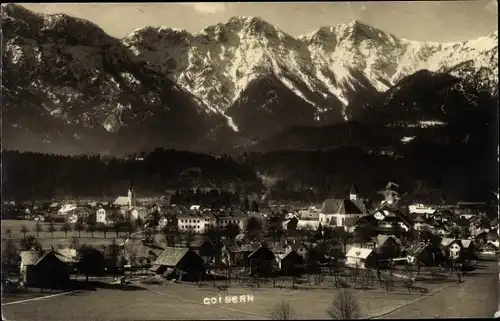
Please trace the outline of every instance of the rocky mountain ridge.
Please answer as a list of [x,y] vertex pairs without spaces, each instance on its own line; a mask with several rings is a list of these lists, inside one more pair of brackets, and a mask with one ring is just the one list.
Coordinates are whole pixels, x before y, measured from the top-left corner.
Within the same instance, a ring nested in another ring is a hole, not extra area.
[[[143,27],[121,40],[111,37],[93,23],[62,14],[50,15],[36,14],[18,5],[2,5],[3,119],[4,148],[58,152],[109,152],[150,149],[158,146],[214,152],[268,137],[292,126],[310,126],[342,123],[370,110],[377,115],[383,98],[394,109],[398,102],[407,100],[403,94],[395,100],[391,98],[405,79],[423,69],[448,74],[469,92],[482,91],[498,94],[498,33],[471,41],[443,44],[418,42],[401,39],[357,21],[331,27],[323,27],[306,36],[295,38],[259,18],[251,17],[235,17],[194,34],[179,29]],[[411,116],[420,119],[419,112],[410,111]],[[413,121],[397,110],[398,117]],[[413,85],[411,95],[419,94]]]

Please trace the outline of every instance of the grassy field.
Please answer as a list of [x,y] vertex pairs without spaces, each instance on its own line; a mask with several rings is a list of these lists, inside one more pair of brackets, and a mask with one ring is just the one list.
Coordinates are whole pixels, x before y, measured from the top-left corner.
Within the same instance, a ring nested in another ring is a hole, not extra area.
[[[43,248],[49,248],[52,246],[70,246],[72,242],[72,237],[78,237],[78,232],[74,231],[68,231],[67,236],[60,229],[63,223],[55,223],[54,225],[57,231],[52,234],[46,231],[50,223],[46,222],[39,222],[44,230],[37,235],[35,229],[36,221],[20,220],[2,220],[2,238],[6,237],[5,232],[8,227],[12,232],[11,238],[18,240],[23,239],[23,235],[21,232],[22,226],[26,226],[29,231],[26,235],[31,235],[36,237],[41,244]],[[103,232],[95,231],[92,238],[91,232],[80,231],[79,244],[97,245],[109,245],[116,237],[115,231],[110,228],[105,237]],[[161,234],[156,234],[155,238],[157,242],[162,242],[163,238]],[[120,242],[121,238],[117,241]],[[124,232],[120,232],[122,235]]]
[[[332,280],[325,279],[322,287],[312,286],[305,282],[298,285],[298,289],[291,289],[291,280],[285,281],[284,288],[273,288],[271,281],[254,288],[233,282],[227,292],[222,293],[208,281],[205,287],[199,287],[195,284],[187,283],[180,284],[170,283],[163,285],[146,285],[138,283],[142,288],[131,290],[118,290],[100,289],[35,301],[2,306],[6,320],[76,320],[119,319],[123,320],[184,319],[268,319],[277,303],[285,299],[292,303],[297,318],[308,319],[314,318],[328,319],[327,310],[335,295],[341,290],[334,288]],[[407,289],[402,287],[402,283],[398,281],[393,291],[389,294],[377,284],[366,290],[356,289],[351,290],[358,299],[363,317],[377,316],[424,296],[421,292],[408,293]],[[203,298],[230,295],[247,295],[254,294],[254,302],[247,303],[208,305],[203,304]],[[431,293],[441,288],[444,284],[418,284],[424,287]],[[217,281],[216,286],[225,284],[225,281]],[[281,280],[276,283],[281,284]]]

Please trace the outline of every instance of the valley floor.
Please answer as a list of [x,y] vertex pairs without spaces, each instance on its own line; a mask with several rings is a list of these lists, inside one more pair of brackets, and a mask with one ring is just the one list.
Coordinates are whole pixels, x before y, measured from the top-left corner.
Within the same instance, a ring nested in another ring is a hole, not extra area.
[[[272,282],[262,284],[260,288],[253,288],[240,284],[232,284],[227,293],[220,293],[209,281],[204,288],[189,283],[160,285],[145,285],[136,281],[137,286],[127,290],[115,290],[100,288],[95,291],[83,291],[40,300],[16,302],[11,300],[1,304],[5,320],[90,320],[117,319],[125,320],[192,319],[269,319],[275,305],[282,300],[290,301],[295,311],[295,317],[303,319],[328,319],[327,310],[334,296],[338,291],[326,277],[322,288],[311,289],[308,285],[300,284],[298,290],[291,290],[289,284],[285,284],[286,288],[272,288]],[[482,262],[479,269],[466,275],[465,282],[460,284],[451,276],[446,281],[437,283],[419,282],[418,286],[427,288],[428,292],[423,294],[418,291],[410,293],[400,283],[390,294],[375,284],[371,289],[353,290],[359,302],[363,318],[431,318],[454,317],[491,317],[496,310],[498,299],[497,262]],[[230,295],[247,295],[254,294],[254,301],[248,303],[203,305],[203,298]]]

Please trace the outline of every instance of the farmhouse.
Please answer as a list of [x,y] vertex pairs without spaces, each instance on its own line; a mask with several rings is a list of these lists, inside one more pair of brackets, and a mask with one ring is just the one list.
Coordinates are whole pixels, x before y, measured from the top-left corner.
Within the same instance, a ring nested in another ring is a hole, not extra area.
[[294,250],[290,247],[287,247],[283,253],[279,253],[275,255],[279,270],[282,275],[291,275],[300,276],[303,271],[299,266],[303,264],[303,258]]
[[62,255],[52,251],[41,252],[33,251],[21,251],[20,278],[24,281],[27,286],[50,288],[62,288],[66,287],[69,281],[69,268],[67,263],[63,261]]
[[164,248],[153,244],[149,244],[142,241],[138,241],[134,242],[129,242],[125,243],[124,247],[125,257],[128,263],[128,264],[138,266],[148,266],[152,264],[160,255],[164,250]]
[[401,244],[400,240],[393,235],[384,235],[380,234],[375,237],[373,237],[362,246],[365,248],[369,248],[374,250],[378,254],[379,258],[390,258],[399,257],[401,250]]
[[215,259],[216,254],[216,250],[214,245],[210,240],[206,239],[199,239],[201,240],[196,240],[191,243],[190,248],[203,259],[204,263],[206,264],[210,261],[214,259]]
[[378,209],[372,214],[374,218],[378,220],[378,230],[382,233],[392,233],[394,227],[398,227],[401,230],[407,232],[412,229],[413,225],[410,219],[405,215],[399,211],[391,208],[387,206],[383,206]]
[[461,240],[457,240],[452,238],[442,238],[440,246],[446,251],[447,255],[451,258],[458,259],[461,255],[463,245],[462,244]]
[[240,245],[236,244],[224,244],[222,248],[222,252],[228,261],[232,266],[249,266],[249,255],[253,252],[260,247],[260,245],[254,244],[244,244]]
[[418,264],[431,265],[434,261],[434,256],[429,243],[421,242],[413,245],[405,251],[407,256],[408,263],[413,264]]
[[346,265],[353,267],[358,266],[356,267],[365,268],[371,266],[375,266],[377,259],[377,254],[371,249],[355,247],[351,247],[351,249],[347,252],[346,257]]
[[270,275],[272,271],[275,260],[275,255],[270,249],[265,246],[261,246],[248,255],[251,271],[251,275]]
[[157,274],[160,274],[166,278],[175,278],[181,280],[198,280],[205,272],[203,261],[195,252],[187,248],[167,247],[153,263],[151,270]]

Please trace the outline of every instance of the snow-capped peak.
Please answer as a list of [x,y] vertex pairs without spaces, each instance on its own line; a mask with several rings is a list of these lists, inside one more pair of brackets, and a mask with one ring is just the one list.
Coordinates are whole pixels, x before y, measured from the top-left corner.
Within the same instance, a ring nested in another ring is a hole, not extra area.
[[168,28],[141,28],[122,40],[137,56],[149,62],[155,70],[163,73],[204,102],[213,109],[225,112],[253,79],[265,74],[274,74],[301,99],[308,101],[319,110],[328,109],[322,102],[311,98],[311,93],[319,93],[319,97],[333,97],[348,105],[361,90],[384,91],[404,77],[422,69],[438,71],[444,66],[451,67],[468,60],[478,61],[477,68],[485,65],[498,42],[495,34],[468,42],[443,44],[431,42],[410,41],[397,38],[393,35],[356,20],[343,24],[321,27],[307,35],[295,38],[259,17],[238,17],[207,27],[195,34]]

